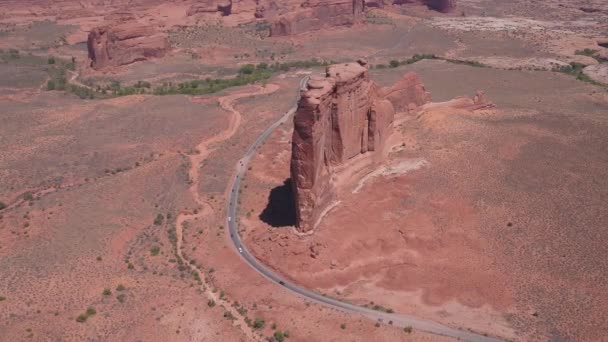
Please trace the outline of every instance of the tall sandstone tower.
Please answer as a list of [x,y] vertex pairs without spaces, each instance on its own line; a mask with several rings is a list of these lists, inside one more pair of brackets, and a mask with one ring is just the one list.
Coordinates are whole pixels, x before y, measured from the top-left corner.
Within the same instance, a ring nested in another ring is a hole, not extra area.
[[352,168],[364,167],[369,168],[384,162],[387,150],[387,140],[392,133],[395,111],[404,111],[430,101],[430,97],[415,74],[408,74],[393,87],[381,89],[369,78],[367,63],[361,62],[334,65],[327,68],[325,77],[311,77],[306,90],[302,92],[300,101],[294,119],[294,130],[292,142],[291,176],[295,200],[297,228],[302,232],[310,231],[315,227],[323,215],[337,199],[339,189],[338,185],[340,176],[353,175]]

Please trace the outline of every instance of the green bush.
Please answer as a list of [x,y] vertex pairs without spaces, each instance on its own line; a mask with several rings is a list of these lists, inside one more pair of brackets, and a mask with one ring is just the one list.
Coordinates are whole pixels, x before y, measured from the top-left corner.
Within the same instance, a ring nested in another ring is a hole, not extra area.
[[265,321],[264,320],[260,318],[256,318],[253,324],[253,328],[256,329],[260,329],[264,327],[265,323]]
[[24,200],[28,201],[32,201],[33,199],[33,194],[31,192],[27,192],[22,195],[22,196]]
[[273,335],[276,341],[279,342],[283,342],[285,340],[285,336],[283,332],[276,330],[278,331],[275,331],[274,335]]
[[256,68],[255,65],[251,64],[247,64],[242,66],[241,66],[239,70],[239,74],[249,75],[253,74]]
[[164,220],[164,216],[163,215],[159,213],[156,217],[154,221],[154,225],[162,225],[162,224]]

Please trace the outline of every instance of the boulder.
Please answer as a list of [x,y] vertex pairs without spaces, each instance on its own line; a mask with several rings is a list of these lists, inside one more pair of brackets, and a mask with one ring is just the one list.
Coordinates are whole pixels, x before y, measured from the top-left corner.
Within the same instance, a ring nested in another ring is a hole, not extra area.
[[139,61],[162,57],[170,50],[170,44],[166,35],[159,33],[151,26],[144,24],[129,22],[116,25],[109,25],[94,29],[89,34],[87,42],[88,51],[91,62],[91,67],[97,70],[129,64]]

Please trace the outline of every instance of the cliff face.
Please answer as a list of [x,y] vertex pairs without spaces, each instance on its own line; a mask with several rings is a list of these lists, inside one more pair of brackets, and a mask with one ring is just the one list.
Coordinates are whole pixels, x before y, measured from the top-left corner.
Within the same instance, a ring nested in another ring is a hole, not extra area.
[[380,8],[390,5],[399,5],[411,3],[421,3],[441,12],[449,12],[455,7],[455,0],[292,0],[288,1],[274,0],[199,0],[194,2],[188,11],[188,15],[193,15],[201,13],[219,13],[223,15],[250,13],[255,18],[267,20],[270,25],[270,36],[284,36],[317,30],[328,27],[343,26],[350,26],[363,19],[364,12],[368,8]]
[[294,120],[294,130],[292,142],[291,174],[296,207],[297,225],[300,231],[308,231],[314,228],[324,213],[337,198],[338,190],[336,183],[339,176],[352,175],[349,164],[365,159],[364,166],[368,167],[376,165],[384,160],[387,150],[387,139],[392,134],[395,108],[413,108],[429,101],[430,97],[415,74],[409,74],[393,87],[381,89],[369,78],[367,66],[364,62],[333,65],[328,67],[325,77],[314,77],[309,80],[307,90],[303,92]]
[[163,57],[170,49],[170,44],[166,36],[158,33],[150,26],[137,23],[125,23],[112,26],[106,26],[95,29],[90,32],[88,37],[87,44],[89,56],[91,60],[91,67],[97,70],[112,67],[124,65],[153,58]]

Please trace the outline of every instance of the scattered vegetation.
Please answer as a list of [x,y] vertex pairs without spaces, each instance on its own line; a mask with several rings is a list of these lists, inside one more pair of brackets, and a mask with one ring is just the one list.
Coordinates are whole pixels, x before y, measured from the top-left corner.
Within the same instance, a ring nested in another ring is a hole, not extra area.
[[344,330],[346,329],[346,324],[344,323],[343,322],[340,326],[341,329]]
[[22,195],[22,196],[25,201],[32,201],[34,198],[32,193],[31,192],[27,192]]
[[587,75],[583,73],[583,69],[587,66],[576,62],[572,62],[568,65],[561,66],[553,68],[553,71],[563,73],[574,76],[577,79],[581,81],[586,82],[591,84],[608,88],[608,85],[594,80]]
[[124,302],[126,298],[125,294],[120,294],[115,298],[121,303],[123,303]]
[[84,314],[80,314],[76,319],[77,322],[82,323],[86,322],[88,318],[96,314],[97,313],[94,307],[89,307]]
[[278,342],[282,342],[289,336],[288,332],[283,332],[279,330],[275,331],[272,337],[273,339],[274,337],[274,341]]
[[112,292],[109,288],[105,288],[107,289],[104,289],[102,293],[104,297],[105,296],[109,296],[113,293]]
[[118,291],[124,291],[126,289],[124,285],[120,284],[116,287],[117,292]]
[[408,333],[408,334],[412,333],[413,329],[411,326],[407,326],[403,328],[404,332]]
[[261,318],[256,318],[253,324],[253,328],[256,329],[262,329],[265,325],[265,321]]
[[394,23],[392,19],[387,16],[375,11],[367,11],[366,14],[366,19],[367,23],[373,24],[386,25],[394,25]]
[[163,215],[159,213],[154,220],[154,225],[155,225],[159,226],[163,224],[164,218],[164,216]]
[[150,252],[152,256],[156,256],[159,255],[160,251],[160,247],[158,246],[153,246],[150,251]]
[[434,55],[435,54],[414,54],[412,57],[401,61],[395,60],[391,60],[388,66],[384,64],[379,64],[375,65],[375,69],[384,69],[388,67],[392,68],[396,68],[400,66],[413,64],[420,61],[427,59],[432,60],[443,60],[450,63],[466,65],[474,67],[487,67],[486,65],[476,61],[462,60],[454,59],[450,59]]
[[0,201],[0,210],[2,210],[6,208],[7,206],[5,203]]
[[252,64],[247,64],[240,67],[236,76],[231,78],[227,78],[196,80],[188,81],[176,84],[170,83],[166,83],[153,89],[153,94],[160,95],[171,95],[175,94],[196,95],[208,94],[218,92],[231,87],[247,85],[267,81],[274,73],[288,71],[295,68],[309,68],[329,65],[334,62],[321,61],[316,59],[281,63],[276,62],[271,64],[261,63],[256,65]]
[[3,301],[7,300],[6,299],[6,297],[2,296],[0,296],[0,302]]
[[210,299],[209,301],[208,299],[207,305],[211,308],[213,308],[216,304],[214,300]]
[[576,55],[581,55],[591,57],[595,59],[599,63],[608,63],[608,59],[603,57],[598,54],[599,51],[594,49],[584,48],[586,49],[574,51]]

